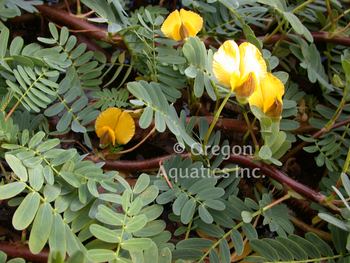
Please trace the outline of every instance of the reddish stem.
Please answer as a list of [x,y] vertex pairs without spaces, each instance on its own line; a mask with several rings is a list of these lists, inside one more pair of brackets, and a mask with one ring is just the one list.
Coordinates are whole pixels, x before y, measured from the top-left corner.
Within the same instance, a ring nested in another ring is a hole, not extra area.
[[48,249],[44,249],[40,252],[37,254],[32,254],[28,246],[22,245],[19,243],[0,242],[0,251],[2,251],[7,254],[7,255],[9,259],[14,258],[20,257],[26,260],[26,262],[30,262],[45,263],[48,261],[49,254],[49,250]]

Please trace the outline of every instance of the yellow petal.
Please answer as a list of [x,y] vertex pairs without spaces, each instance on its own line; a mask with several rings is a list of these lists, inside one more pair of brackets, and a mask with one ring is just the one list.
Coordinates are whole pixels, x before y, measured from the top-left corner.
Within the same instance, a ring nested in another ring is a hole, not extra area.
[[259,82],[258,85],[265,79],[267,72],[266,64],[258,48],[254,45],[248,42],[243,42],[239,47],[240,58],[239,70],[241,74],[241,76],[244,76],[250,72],[254,72],[257,77]]
[[263,95],[263,99],[265,100],[269,97],[271,96],[275,96],[280,95],[278,96],[282,97],[284,93],[284,86],[282,82],[276,77],[270,73],[267,73],[265,80],[261,83],[261,87]]
[[195,35],[199,32],[197,30],[197,33],[193,25],[188,21],[184,22],[183,24],[186,28],[188,32],[189,36],[187,38],[190,36],[197,36]]
[[281,115],[283,110],[283,105],[281,97],[279,95],[273,96],[275,95],[270,95],[272,96],[267,97],[265,101],[264,102],[264,108],[263,110],[267,117],[273,118],[282,116]]
[[240,59],[238,46],[235,41],[232,40],[224,42],[219,48],[213,57],[213,72],[218,82],[227,87],[231,87],[231,78],[233,73],[235,73],[235,77],[240,75],[238,69]]
[[[95,125],[95,129],[96,133],[98,133],[98,131],[99,130],[105,126],[109,126],[113,131],[114,129],[117,124],[118,119],[120,115],[123,112],[119,109],[114,107],[115,108],[109,108],[104,111],[100,114],[96,120]],[[98,136],[100,137],[99,134],[97,134]]]
[[125,144],[129,142],[133,136],[135,132],[135,125],[134,121],[131,116],[128,113],[124,112],[119,117],[117,125],[114,130],[117,143],[120,144]]
[[250,96],[249,100],[249,104],[251,105],[255,105],[262,109],[264,108],[264,100],[262,92],[262,90],[261,86],[258,86],[255,92]]
[[182,24],[176,24],[173,29],[172,37],[169,37],[177,41],[180,41],[182,39],[180,31],[181,25]]
[[109,145],[111,142],[114,146],[115,144],[115,134],[113,130],[109,127],[107,126],[105,126],[101,128],[96,132],[98,136],[100,139],[100,144],[103,145]]
[[[181,21],[187,28],[189,30],[190,36],[194,36],[202,29],[203,25],[203,18],[199,15],[198,14],[191,11],[186,11],[185,9],[181,9],[180,12],[180,17]],[[190,28],[188,27],[188,23],[190,23],[192,27]]]
[[161,29],[163,33],[167,38],[174,39],[173,37],[174,27],[177,26],[178,28],[179,29],[181,25],[181,21],[179,12],[180,11],[176,10],[169,14],[169,15],[163,23]]

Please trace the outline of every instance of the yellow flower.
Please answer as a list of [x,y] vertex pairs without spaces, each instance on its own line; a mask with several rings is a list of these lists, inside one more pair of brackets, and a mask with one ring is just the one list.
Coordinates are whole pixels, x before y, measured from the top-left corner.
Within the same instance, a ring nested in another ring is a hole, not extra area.
[[106,146],[112,143],[114,146],[116,141],[118,145],[119,144],[125,144],[129,142],[133,136],[135,132],[135,125],[133,120],[131,116],[127,113],[123,111],[123,112],[118,108],[109,108],[100,114],[96,120],[95,125],[95,131],[100,140],[101,145]]
[[238,47],[235,41],[231,40],[224,42],[224,43],[213,56],[213,71],[217,81],[227,88],[231,88],[231,92],[234,91],[237,99],[241,104],[247,103],[250,96],[257,88],[261,82],[265,79],[267,71],[266,70],[266,64],[258,48],[254,45],[248,42],[244,42]]
[[252,94],[249,101],[250,105],[255,105],[261,108],[267,117],[274,118],[279,118],[283,110],[283,106],[282,97],[284,93],[284,86],[282,82],[277,78],[270,73],[268,73],[265,79],[258,88],[257,91]]
[[169,15],[162,25],[161,29],[164,34],[167,38],[173,39],[177,41],[181,40],[186,39],[191,36],[195,36],[201,30],[203,26],[203,19],[197,14],[191,11],[187,11],[181,8],[180,12],[176,10],[169,14]]

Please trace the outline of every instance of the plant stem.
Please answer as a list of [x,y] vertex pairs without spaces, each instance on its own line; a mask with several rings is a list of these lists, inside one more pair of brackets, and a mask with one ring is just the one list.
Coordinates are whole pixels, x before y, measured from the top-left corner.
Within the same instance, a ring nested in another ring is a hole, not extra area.
[[258,143],[254,133],[252,129],[251,124],[246,111],[243,105],[241,105],[241,108],[245,119],[250,133],[252,137],[254,143],[255,149],[255,153],[256,155],[259,151],[259,143]]
[[228,92],[228,93],[224,100],[221,104],[219,108],[214,117],[213,122],[212,122],[206,135],[203,144],[203,149],[205,149],[205,147],[207,144],[208,140],[215,125],[218,120],[222,110],[229,98],[231,94],[231,92]]
[[[285,22],[285,20],[282,20],[271,34],[267,37],[262,40],[263,43],[265,43],[269,41],[280,29],[284,24]],[[290,12],[294,14],[296,12],[303,8],[307,5],[315,1],[316,0],[309,0],[305,2],[297,7],[293,10]]]

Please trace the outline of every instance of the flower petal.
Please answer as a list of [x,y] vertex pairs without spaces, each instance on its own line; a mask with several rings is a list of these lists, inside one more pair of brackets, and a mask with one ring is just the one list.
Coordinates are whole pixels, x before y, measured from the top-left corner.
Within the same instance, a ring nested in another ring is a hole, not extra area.
[[[120,109],[113,107],[114,108],[109,108],[104,111],[100,114],[96,120],[95,124],[95,128],[96,134],[102,127],[106,126],[110,127],[113,131],[117,123],[119,116],[122,112]],[[98,135],[97,133],[98,137],[101,137]]]
[[174,39],[173,33],[174,31],[174,27],[177,26],[178,26],[178,30],[179,29],[181,25],[181,21],[179,12],[180,11],[176,10],[171,13],[170,13],[166,19],[163,23],[161,30],[166,37],[172,39]]
[[213,57],[213,71],[217,81],[226,87],[230,87],[231,78],[233,73],[235,72],[235,77],[240,75],[238,68],[239,63],[240,59],[238,46],[235,41],[231,40],[225,42],[220,47]]
[[172,37],[168,37],[173,39],[175,39],[173,40],[180,41],[182,39],[180,31],[181,25],[182,24],[176,24],[173,28],[173,30]]
[[271,73],[267,73],[265,80],[261,83],[261,87],[263,94],[263,98],[265,101],[268,97],[273,96],[279,95],[281,98],[284,94],[284,86],[282,82],[276,77],[272,74]]
[[265,78],[267,73],[267,69],[266,64],[258,48],[254,45],[248,42],[243,42],[239,47],[240,58],[241,58],[239,66],[239,70],[241,74],[241,76],[244,76],[250,72],[254,72],[255,74],[258,78],[259,83],[258,84],[262,83]]
[[261,86],[258,86],[255,92],[250,96],[249,101],[250,106],[253,105],[255,105],[262,109],[264,108],[264,99],[263,97],[262,90]]
[[[186,11],[185,9],[181,9],[180,12],[180,17],[181,21],[187,28],[189,30],[190,36],[194,36],[202,29],[203,25],[203,18],[199,15],[198,14],[191,11]],[[192,27],[193,28],[189,28],[187,24],[190,23]]]
[[189,35],[190,36],[197,36],[195,35],[199,32],[197,31],[196,31],[193,25],[188,21],[187,21],[183,23],[186,28],[187,28]]
[[120,144],[125,144],[129,142],[133,136],[135,132],[135,125],[134,121],[131,116],[127,113],[123,111],[118,120],[118,121],[117,125],[114,130],[116,138],[117,143]]

